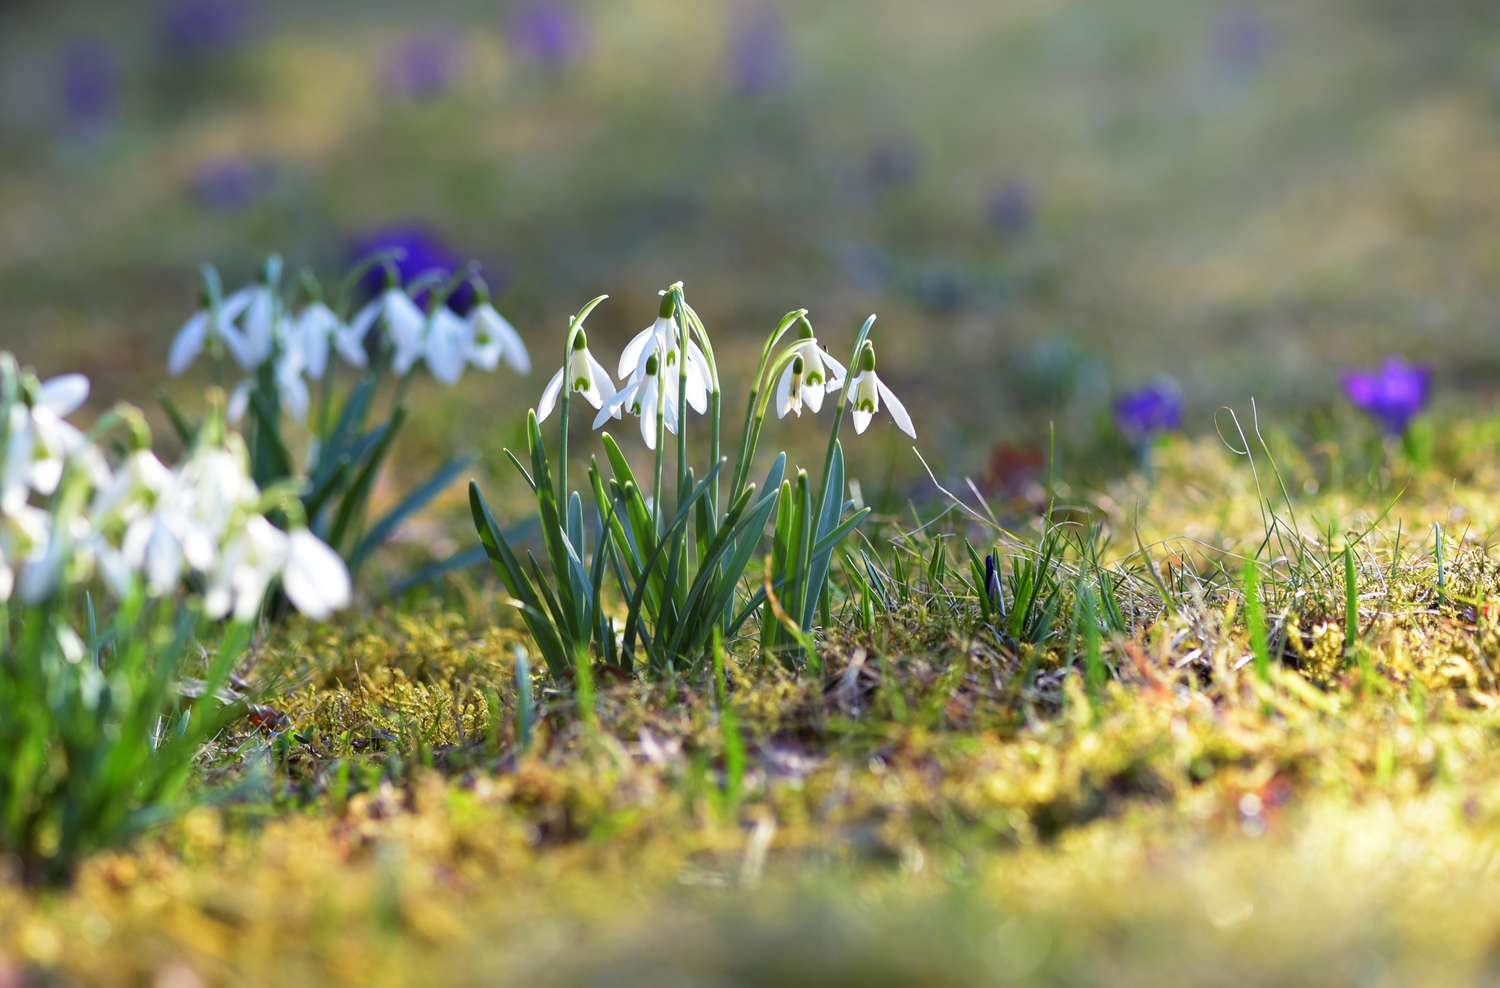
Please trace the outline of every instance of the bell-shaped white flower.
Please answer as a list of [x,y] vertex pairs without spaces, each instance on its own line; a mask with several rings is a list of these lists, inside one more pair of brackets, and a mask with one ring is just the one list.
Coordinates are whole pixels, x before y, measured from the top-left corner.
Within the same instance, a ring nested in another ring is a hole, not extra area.
[[209,577],[204,596],[205,613],[211,618],[219,619],[232,614],[237,621],[248,621],[254,618],[269,587],[285,564],[287,549],[287,535],[262,516],[253,514],[243,525],[233,532],[225,544]]
[[638,417],[643,438],[648,448],[656,449],[659,412],[665,429],[675,434],[677,429],[677,409],[671,395],[664,392],[661,380],[659,357],[654,354],[647,358],[641,374],[633,378],[599,411],[592,426],[597,429],[612,417],[618,418],[623,411]]
[[846,369],[818,345],[809,325],[802,320],[802,336],[790,349],[791,358],[778,380],[776,396],[778,417],[784,417],[790,410],[799,415],[804,405],[815,413],[820,411],[825,395],[842,387],[846,376]]
[[640,332],[627,343],[618,366],[618,376],[627,383],[643,378],[646,365],[653,355],[660,355],[660,386],[668,392],[668,403],[674,407],[678,404],[678,389],[685,382],[688,405],[700,414],[706,413],[712,380],[707,361],[697,343],[691,339],[687,340],[685,374],[680,363],[682,350],[677,325],[673,314],[676,299],[669,293],[664,296],[661,312],[653,324]]
[[367,362],[365,345],[367,336],[378,320],[382,320],[394,351],[393,369],[400,376],[406,374],[422,355],[426,317],[420,308],[400,287],[392,285],[358,311],[348,324],[335,335],[334,342],[340,354],[353,366],[364,367]]
[[23,504],[14,510],[0,511],[0,603],[8,601],[14,592],[19,573],[25,560],[36,554],[50,541],[52,520],[50,513],[31,505]]
[[235,357],[246,348],[235,322],[249,303],[249,298],[237,294],[222,302],[215,313],[207,303],[185,322],[174,339],[168,354],[168,373],[173,376],[179,375],[188,369],[210,340],[219,340]]
[[352,592],[351,579],[343,558],[305,527],[291,531],[286,543],[286,556],[282,577],[283,587],[289,600],[302,614],[315,619],[322,619],[349,604]]
[[424,342],[424,358],[430,372],[441,382],[451,386],[458,382],[468,361],[471,338],[470,324],[458,316],[446,306],[439,306],[430,317]]
[[[281,409],[294,420],[300,423],[306,420],[311,402],[309,389],[303,377],[304,361],[302,350],[295,346],[284,346],[276,361],[272,376],[275,384]],[[245,378],[231,393],[226,410],[229,421],[239,423],[247,410],[255,385],[255,378]]]
[[272,357],[278,337],[284,335],[285,314],[282,305],[273,288],[267,283],[259,282],[239,290],[224,300],[224,307],[241,310],[240,333],[225,336],[226,347],[242,368],[252,372]]
[[874,345],[867,342],[860,356],[857,374],[850,380],[847,392],[856,433],[863,433],[884,401],[890,416],[900,429],[915,440],[916,434],[911,419],[905,407],[888,387],[877,377]]
[[545,387],[537,408],[538,421],[544,421],[554,409],[565,381],[571,392],[579,393],[597,410],[616,397],[616,391],[608,372],[589,352],[586,335],[580,327],[573,336],[573,343],[565,367],[559,369]]
[[495,369],[502,360],[518,373],[529,374],[531,369],[529,354],[518,332],[486,299],[481,299],[474,307],[468,317],[470,332],[468,358],[475,366],[487,371]]
[[321,380],[327,370],[331,347],[343,324],[334,311],[320,300],[311,302],[292,320],[289,335],[289,344],[300,351],[305,371],[308,377],[314,380]]
[[77,453],[86,460],[85,465],[97,478],[102,461],[96,450],[86,456],[83,433],[64,419],[85,402],[89,391],[89,381],[81,374],[69,374],[48,380],[37,388],[30,404],[18,400],[9,410],[5,448],[0,453],[0,510],[13,510],[25,502],[32,491],[47,497],[55,492],[69,456]]

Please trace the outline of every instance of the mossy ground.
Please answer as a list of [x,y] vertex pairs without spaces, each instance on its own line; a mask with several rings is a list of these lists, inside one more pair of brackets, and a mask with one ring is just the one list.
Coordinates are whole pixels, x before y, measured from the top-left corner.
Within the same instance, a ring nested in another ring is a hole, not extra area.
[[[1493,463],[1345,461],[1345,470],[1406,489],[1396,508],[1363,483],[1315,491],[1308,462],[1277,462],[1287,486],[1309,493],[1257,502],[1247,463],[1211,444],[1176,441],[1159,448],[1151,470],[1077,501],[1115,537],[1102,561],[1134,621],[1100,644],[1111,677],[1091,695],[1081,668],[1086,640],[1066,616],[1050,640],[1020,647],[986,625],[955,567],[935,580],[924,567],[935,539],[982,538],[978,524],[882,525],[894,548],[917,559],[898,610],[867,622],[846,612],[819,642],[819,670],[758,655],[749,641],[728,650],[722,698],[707,670],[654,682],[600,678],[592,705],[534,673],[538,721],[523,745],[515,656],[526,641],[497,593],[473,585],[326,629],[296,624],[271,632],[247,674],[278,677],[279,690],[204,762],[204,790],[217,798],[138,847],[92,858],[65,892],[0,891],[0,944],[7,971],[61,983],[661,983],[665,969],[683,983],[1038,984],[1199,982],[1468,984],[1495,976],[1500,938],[1500,799],[1497,570],[1483,543],[1492,519],[1475,505],[1463,532],[1444,533],[1441,565],[1428,520],[1444,521],[1490,481]],[[1264,543],[1272,647],[1278,661],[1266,682],[1254,670],[1231,560]],[[1274,551],[1297,515],[1310,558],[1320,549],[1314,519],[1335,519],[1335,560],[1346,541],[1358,545],[1358,647],[1345,652],[1343,571]],[[1154,589],[1132,525],[1168,593]],[[1120,508],[1130,491],[1151,493],[1139,511]]]

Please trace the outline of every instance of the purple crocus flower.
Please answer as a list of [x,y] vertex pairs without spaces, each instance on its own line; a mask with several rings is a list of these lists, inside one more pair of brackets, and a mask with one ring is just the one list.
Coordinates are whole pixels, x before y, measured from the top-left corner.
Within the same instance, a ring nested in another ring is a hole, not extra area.
[[1213,45],[1214,53],[1221,64],[1232,72],[1253,75],[1263,67],[1275,43],[1275,34],[1271,25],[1261,13],[1252,7],[1245,6],[1232,9],[1224,14],[1216,26]]
[[512,45],[520,55],[542,67],[551,70],[561,69],[577,61],[583,54],[587,42],[585,25],[580,15],[564,0],[531,0],[516,10],[508,21],[508,34]]
[[271,172],[266,165],[242,156],[235,155],[209,161],[197,170],[193,179],[193,193],[200,205],[217,212],[232,212],[250,205],[264,193],[270,184]]
[[74,129],[93,130],[113,120],[118,111],[120,78],[117,64],[107,46],[97,38],[74,41],[64,52],[61,61],[61,90],[65,118]]
[[384,72],[384,84],[388,91],[402,98],[418,100],[434,98],[446,92],[453,84],[462,70],[465,52],[461,39],[447,32],[437,32],[413,37],[400,44],[388,54]]
[[886,191],[907,186],[915,181],[921,170],[922,163],[920,149],[908,139],[897,138],[888,140],[876,146],[870,153],[866,162],[866,176],[871,186],[880,191]]
[[1175,382],[1167,378],[1161,378],[1139,389],[1121,394],[1114,401],[1113,410],[1116,427],[1131,443],[1144,444],[1158,434],[1180,429],[1182,417],[1182,400],[1181,393]]
[[[360,236],[351,243],[349,253],[352,264],[357,265],[382,252],[399,251],[400,255],[393,262],[403,284],[427,273],[437,273],[447,279],[464,267],[465,261],[454,251],[428,226],[418,223],[406,223],[382,227]],[[475,293],[471,286],[464,284],[448,300],[449,307],[460,313],[467,311],[475,302]],[[366,273],[361,283],[362,292],[371,297],[380,291],[385,282],[385,271],[378,266]],[[425,306],[429,293],[424,291],[415,296],[418,303]]]
[[1390,357],[1376,370],[1347,372],[1343,377],[1344,390],[1351,403],[1380,422],[1388,434],[1399,435],[1404,434],[1411,422],[1427,405],[1431,396],[1431,369],[1425,366],[1412,365],[1399,357]]
[[729,58],[732,85],[738,94],[748,97],[762,96],[784,85],[791,74],[792,60],[784,19],[778,7],[765,3],[753,3],[738,9],[731,28]]
[[1032,192],[1026,184],[1018,180],[1009,180],[1000,186],[991,197],[989,203],[989,216],[993,227],[1003,235],[1012,236],[1026,232],[1031,226],[1035,217],[1035,205]]
[[189,59],[218,55],[238,48],[248,39],[252,25],[251,10],[246,0],[174,0],[162,15],[161,30],[165,44],[174,55]]

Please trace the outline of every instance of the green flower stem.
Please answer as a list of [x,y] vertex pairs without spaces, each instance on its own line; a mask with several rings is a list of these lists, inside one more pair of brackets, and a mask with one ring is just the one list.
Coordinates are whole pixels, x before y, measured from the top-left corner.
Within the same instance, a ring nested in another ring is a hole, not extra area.
[[788,313],[782,318],[777,327],[767,338],[762,350],[753,379],[754,383],[748,397],[739,453],[731,485],[729,501],[733,504],[743,489],[753,455],[754,443],[752,435],[756,441],[759,433],[756,411],[762,392],[767,390],[766,371],[775,347],[794,323],[807,314],[804,308]]

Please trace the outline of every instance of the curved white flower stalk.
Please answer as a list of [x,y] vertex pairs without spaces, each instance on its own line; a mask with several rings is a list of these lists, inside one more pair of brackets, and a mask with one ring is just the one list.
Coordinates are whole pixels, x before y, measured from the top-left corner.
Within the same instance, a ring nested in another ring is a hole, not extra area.
[[820,347],[809,322],[804,315],[798,321],[800,339],[789,348],[784,359],[789,359],[778,381],[776,396],[777,415],[783,419],[789,410],[800,416],[803,405],[815,413],[820,412],[825,395],[838,390],[845,384],[846,368]]
[[655,450],[657,445],[658,415],[667,431],[675,434],[677,430],[677,408],[669,393],[663,393],[658,355],[652,354],[646,358],[642,374],[631,379],[595,417],[592,428],[598,429],[611,418],[620,418],[623,411],[639,418],[642,436],[648,449]]
[[915,440],[916,435],[912,421],[904,406],[886,384],[880,380],[876,372],[876,357],[873,343],[866,341],[857,363],[858,373],[849,381],[848,397],[856,433],[862,434],[880,408],[880,403],[884,401],[891,418],[901,430]]
[[519,374],[530,374],[531,364],[528,352],[518,332],[492,305],[487,294],[481,290],[478,300],[468,316],[469,335],[467,358],[474,366],[487,371],[494,370],[502,360]]
[[[578,393],[596,409],[602,408],[608,403],[612,404],[617,392],[607,371],[589,352],[586,334],[580,325],[576,325],[572,333],[572,343],[565,367],[559,369],[545,386],[536,410],[538,422],[545,421],[555,407],[566,380],[569,393]],[[619,417],[618,409],[610,414]]]

